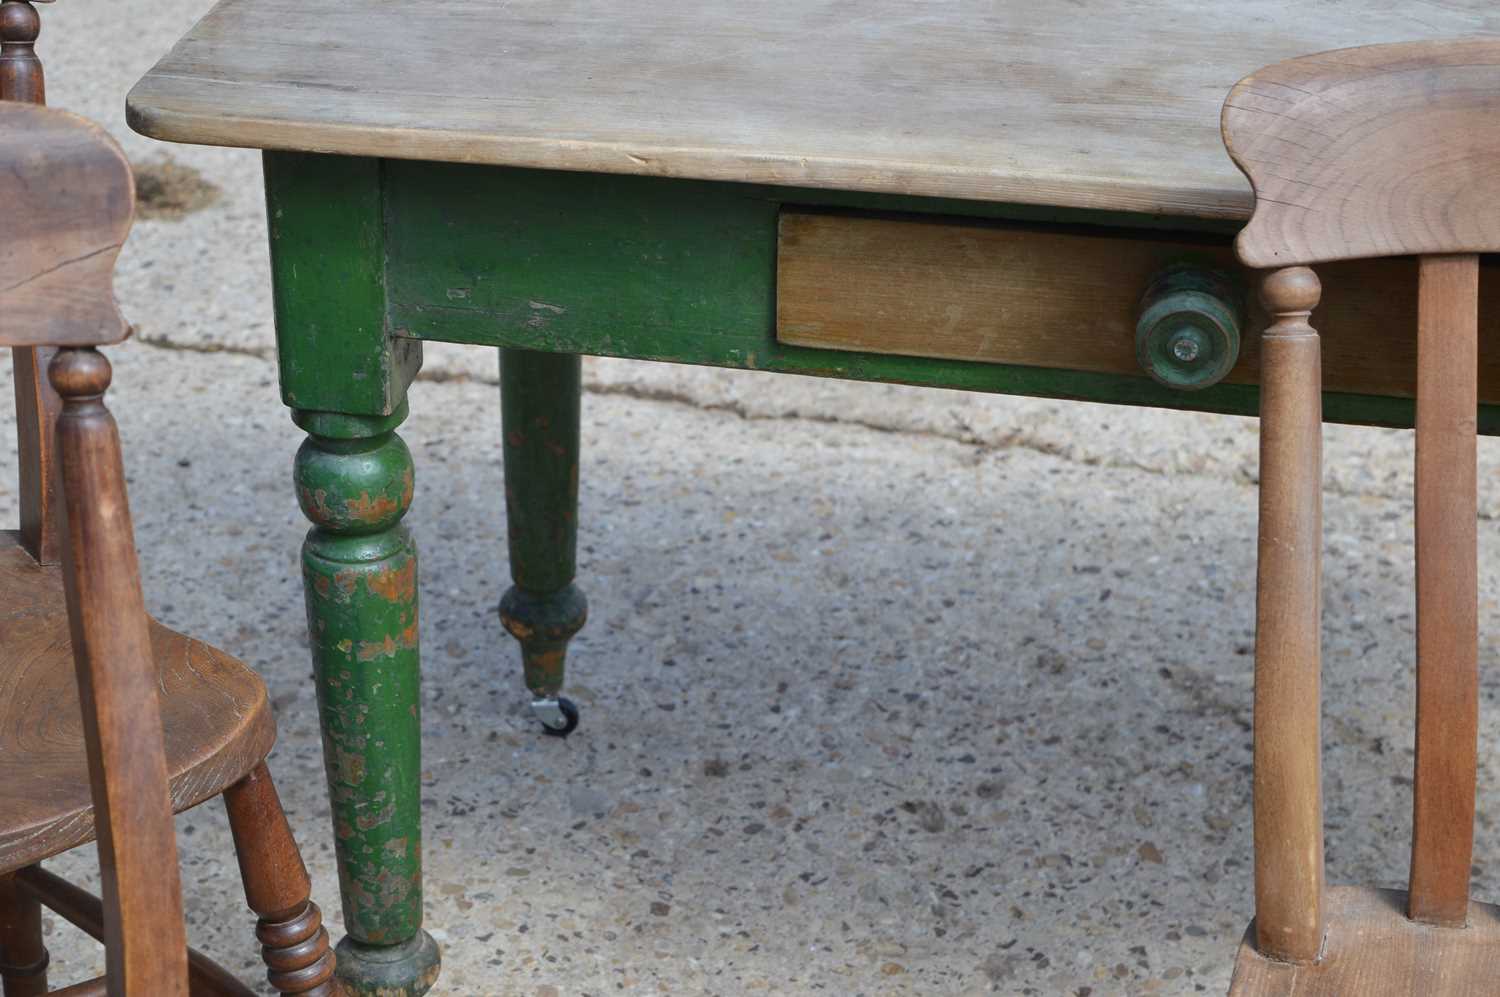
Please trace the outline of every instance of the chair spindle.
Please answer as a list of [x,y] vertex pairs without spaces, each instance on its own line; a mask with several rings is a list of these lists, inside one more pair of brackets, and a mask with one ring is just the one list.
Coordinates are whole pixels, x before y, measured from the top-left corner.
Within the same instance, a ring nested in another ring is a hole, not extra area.
[[64,503],[59,533],[64,551],[64,578],[89,757],[102,879],[109,978],[121,993],[187,997],[187,962],[178,866],[158,696],[158,674],[152,653],[125,488],[125,479],[116,426],[102,399],[111,379],[109,362],[94,349],[60,349],[49,368],[50,381],[65,403],[55,426]]
[[1320,340],[1308,319],[1322,292],[1317,276],[1307,267],[1292,267],[1269,273],[1262,286],[1262,301],[1274,319],[1262,339],[1259,560],[1254,698],[1254,831],[1257,946],[1264,954],[1289,963],[1315,960],[1324,935],[1324,872],[1320,768],[1321,394]]

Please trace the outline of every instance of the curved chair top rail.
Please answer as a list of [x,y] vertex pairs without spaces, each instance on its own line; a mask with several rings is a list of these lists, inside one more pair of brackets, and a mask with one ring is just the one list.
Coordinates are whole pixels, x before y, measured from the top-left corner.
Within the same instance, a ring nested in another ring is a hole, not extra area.
[[0,245],[0,346],[94,346],[119,342],[129,334],[129,327],[119,312],[113,293],[113,267],[133,221],[135,193],[133,176],[122,150],[102,128],[79,116],[44,106],[0,101],[0,204],[5,220]]
[[1242,79],[1231,91],[1222,109],[1222,136],[1235,163],[1248,177],[1257,196],[1253,216],[1236,240],[1239,257],[1250,267],[1280,267],[1368,257],[1500,251],[1500,42],[1500,38],[1389,44],[1333,51],[1280,62]]

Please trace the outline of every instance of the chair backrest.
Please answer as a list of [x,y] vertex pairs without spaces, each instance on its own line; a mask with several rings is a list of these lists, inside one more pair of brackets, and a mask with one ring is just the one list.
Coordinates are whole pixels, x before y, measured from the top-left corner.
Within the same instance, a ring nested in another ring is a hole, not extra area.
[[[54,424],[39,423],[40,442],[56,441],[57,527],[90,771],[102,877],[109,993],[187,997],[187,960],[176,850],[159,708],[157,670],[151,652],[116,426],[102,399],[110,380],[110,364],[94,347],[120,341],[129,331],[113,301],[112,267],[133,218],[134,187],[128,163],[117,145],[101,129],[81,118],[29,102],[0,101],[0,207],[6,222],[0,237],[0,345],[26,350],[53,349],[47,379],[62,403]],[[18,80],[39,95],[40,78],[10,43],[17,34],[35,36],[34,11],[26,4],[9,0],[0,6],[0,26],[6,33],[5,94],[16,93]]]
[[1312,963],[1324,941],[1324,881],[1319,746],[1319,685],[1321,404],[1318,336],[1308,321],[1321,292],[1311,264],[1366,257],[1418,255],[1419,299],[1416,439],[1417,699],[1413,833],[1407,911],[1412,922],[1461,927],[1467,915],[1474,814],[1478,703],[1476,497],[1478,254],[1500,251],[1500,39],[1373,46],[1292,59],[1257,72],[1232,88],[1221,119],[1226,147],[1255,190],[1255,213],[1236,241],[1239,256],[1249,267],[1278,268],[1263,281],[1262,298],[1274,323],[1264,331],[1261,379],[1261,488],[1254,731],[1255,942],[1261,954],[1282,962]]
[[83,118],[39,105],[0,101],[0,126],[7,136],[25,136],[25,142],[14,141],[5,153],[6,172],[0,175],[0,204],[6,205],[6,229],[0,245],[0,345],[15,347],[88,347],[120,342],[130,330],[116,306],[112,280],[113,268],[133,219],[134,184],[129,165],[120,149],[102,129]]
[[1256,197],[1254,214],[1235,244],[1241,260],[1252,268],[1283,267],[1369,257],[1500,252],[1500,130],[1493,124],[1500,113],[1500,38],[1464,41],[1407,43],[1342,50],[1288,60],[1252,74],[1234,86],[1222,109],[1222,131],[1230,155],[1250,180]]
[[[50,430],[61,404],[45,374],[52,352],[46,347],[20,347],[13,350],[18,432],[19,491],[22,541],[38,562],[55,563],[57,559],[57,539],[54,518],[55,481]],[[0,0],[0,101],[45,104],[45,82],[43,68],[34,48],[42,25],[33,4],[21,0]]]

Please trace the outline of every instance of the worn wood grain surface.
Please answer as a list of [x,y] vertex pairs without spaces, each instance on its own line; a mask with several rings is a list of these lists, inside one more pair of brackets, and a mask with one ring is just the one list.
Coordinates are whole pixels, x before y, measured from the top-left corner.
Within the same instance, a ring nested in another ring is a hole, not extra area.
[[0,241],[0,345],[16,347],[107,344],[124,339],[130,330],[115,304],[112,269],[133,221],[134,179],[123,152],[101,127],[78,116],[44,106],[0,100],[0,204],[5,205],[3,237]]
[[[1270,66],[1238,84],[1224,103],[1224,143],[1255,186],[1256,208],[1236,245],[1242,262],[1258,267],[1283,265],[1263,283],[1263,303],[1281,320],[1266,331],[1263,376],[1254,724],[1255,920],[1237,959],[1231,994],[1304,997],[1493,994],[1500,961],[1500,926],[1495,909],[1468,902],[1474,818],[1478,688],[1475,463],[1481,251],[1500,249],[1500,177],[1495,112],[1500,109],[1500,42],[1471,40],[1439,44],[1404,44],[1323,53]],[[1417,729],[1410,895],[1365,889],[1327,891],[1324,886],[1319,719],[1321,503],[1317,336],[1306,320],[1319,299],[1319,279],[1305,264],[1419,254],[1416,450],[1417,633]]]
[[[102,400],[111,378],[110,364],[94,349],[65,348],[49,364],[49,380],[64,402],[55,428],[62,514],[59,523],[63,587],[91,794],[105,923],[106,974],[111,993],[188,997],[185,930],[157,669],[140,580],[116,424]],[[31,683],[17,686],[18,699],[29,700],[41,675],[30,671]],[[67,760],[66,751],[33,760],[40,770]],[[31,699],[32,711],[43,704]]]
[[395,0],[225,0],[132,91],[131,124],[148,135],[173,141],[590,171],[678,176],[1207,217],[1244,217],[1251,207],[1249,188],[1226,158],[1218,138],[1219,104],[1236,80],[1267,63],[1333,47],[1500,31],[1500,11],[1482,0],[1416,0],[1402,4],[1245,0],[1231,16],[1206,0],[1105,0],[1087,5],[957,0],[747,0],[734,4],[679,0],[456,0],[414,8]]
[[1476,383],[1479,266],[1476,256],[1430,256],[1421,259],[1415,477],[1417,640],[1417,715],[1412,854],[1409,883],[1411,918],[1436,924],[1462,927],[1468,907],[1475,813],[1479,713]]
[[1327,891],[1329,927],[1321,960],[1311,965],[1273,961],[1258,953],[1249,932],[1239,950],[1228,997],[1491,997],[1496,991],[1496,980],[1500,978],[1500,908],[1473,902],[1468,909],[1467,929],[1440,928],[1411,921],[1404,916],[1405,894],[1397,891],[1337,886]]
[[1320,339],[1308,320],[1320,297],[1319,279],[1307,268],[1289,268],[1272,273],[1261,288],[1262,303],[1276,321],[1262,333],[1263,360],[1253,725],[1253,822],[1257,943],[1262,953],[1288,961],[1309,961],[1318,953],[1325,922],[1320,737],[1322,528]]
[[1237,240],[1241,258],[1252,267],[1289,266],[1358,258],[1437,253],[1496,252],[1500,244],[1500,144],[1500,38],[1371,46],[1299,57],[1264,69],[1239,82],[1225,101],[1222,120],[1226,146],[1255,186],[1256,213]]
[[[11,533],[0,533],[0,586],[5,610],[0,616],[0,645],[6,650],[0,671],[0,871],[15,869],[90,840],[95,831],[80,705],[60,570],[36,565]],[[161,702],[174,810],[181,810],[214,796],[255,768],[274,743],[274,729],[263,683],[243,665],[208,646],[153,624],[150,644],[160,668]]]
[[[1142,231],[783,211],[777,255],[777,340],[795,346],[1145,376],[1135,356],[1134,331],[1143,293],[1155,272],[1183,260],[1238,273],[1251,300],[1258,275],[1239,266],[1226,240]],[[1412,260],[1353,261],[1319,268],[1325,292],[1315,319],[1323,343],[1323,387],[1328,391],[1414,397],[1416,385],[1417,266]],[[1485,339],[1479,358],[1479,398],[1500,403],[1500,264],[1481,267],[1487,308],[1481,311]],[[1229,383],[1256,384],[1261,378],[1260,330],[1269,322],[1262,309],[1251,307],[1239,362],[1226,378]]]

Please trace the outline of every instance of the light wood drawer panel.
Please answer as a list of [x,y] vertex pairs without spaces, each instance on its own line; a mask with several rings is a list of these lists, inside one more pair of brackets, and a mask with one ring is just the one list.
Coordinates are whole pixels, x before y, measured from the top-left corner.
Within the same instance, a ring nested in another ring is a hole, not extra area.
[[[1152,232],[783,211],[778,252],[777,338],[797,346],[1145,376],[1135,360],[1134,332],[1142,295],[1153,276],[1166,265],[1187,260],[1238,273],[1253,293],[1255,274],[1237,265],[1228,238],[1189,239]],[[1410,258],[1330,264],[1317,268],[1325,293],[1313,320],[1323,339],[1325,389],[1332,391],[1410,397],[1414,392],[1416,336],[1416,264]],[[1500,403],[1500,266],[1487,257],[1481,274],[1480,400]],[[1252,384],[1258,380],[1258,336],[1266,321],[1251,295],[1239,362],[1225,380]]]

